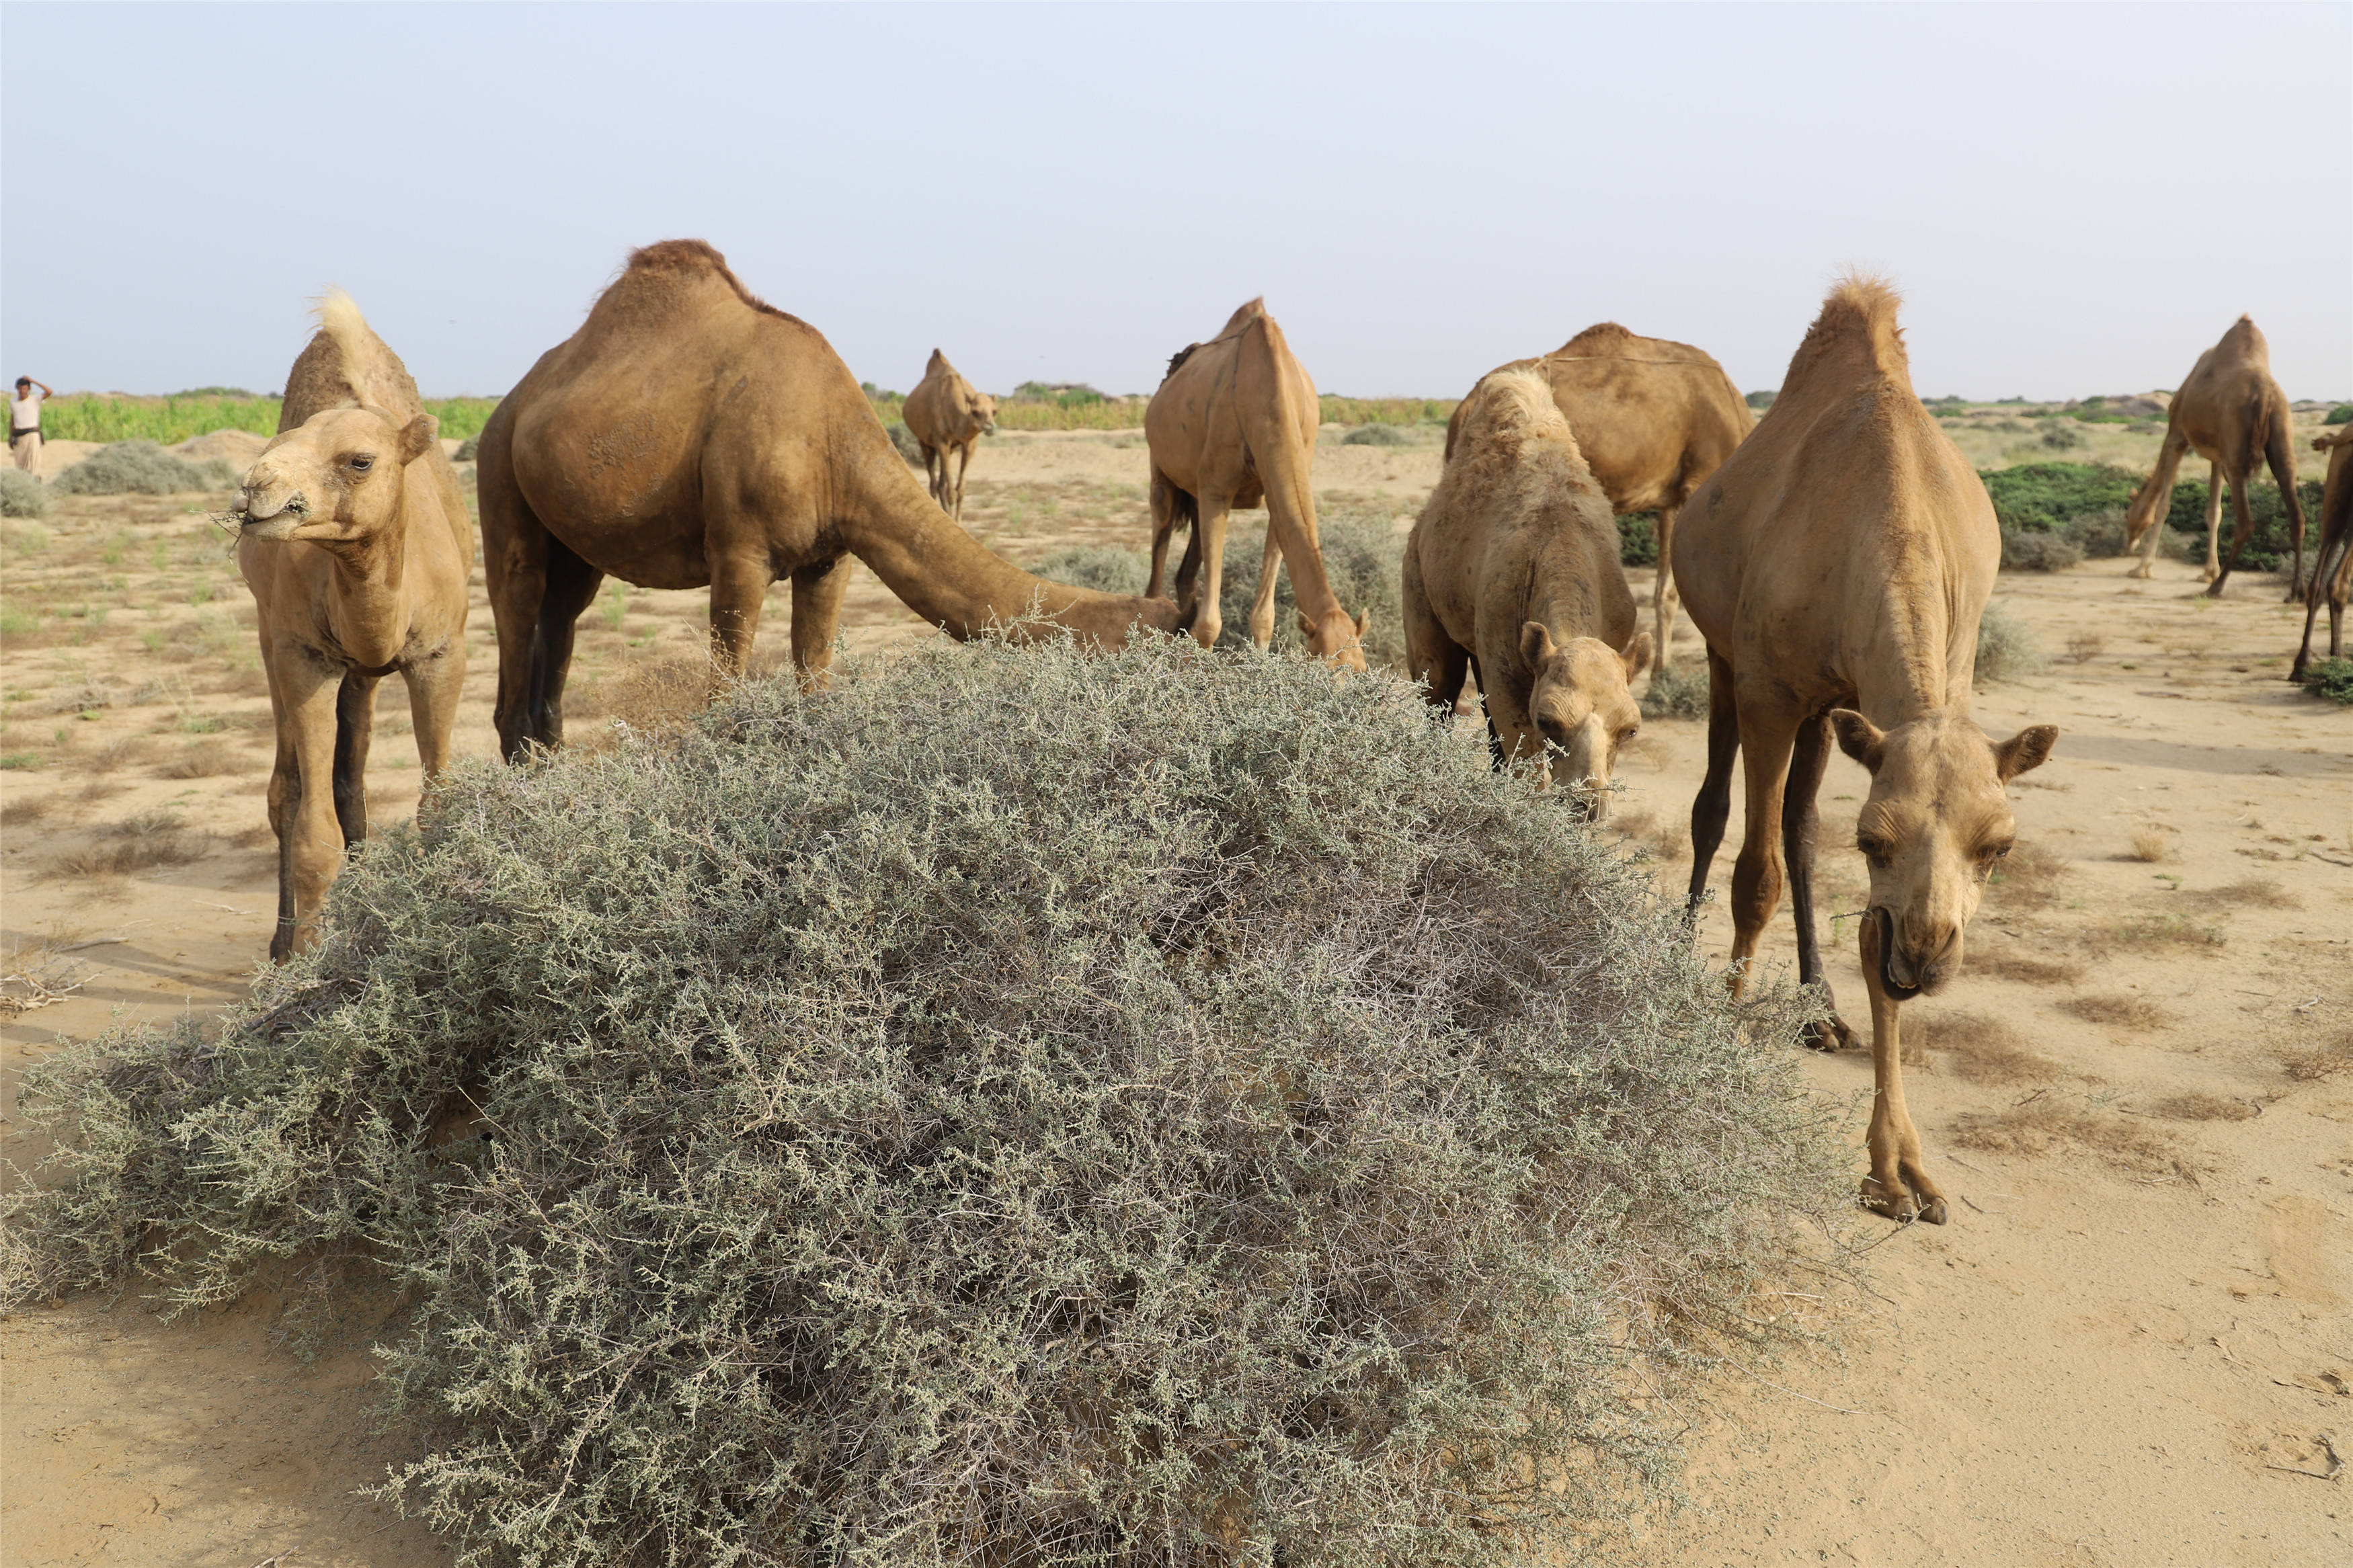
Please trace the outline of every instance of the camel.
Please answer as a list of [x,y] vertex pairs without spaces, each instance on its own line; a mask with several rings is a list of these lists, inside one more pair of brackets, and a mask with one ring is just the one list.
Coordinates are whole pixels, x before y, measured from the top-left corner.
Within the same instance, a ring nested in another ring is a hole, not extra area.
[[1224,545],[1230,510],[1265,505],[1270,516],[1263,568],[1249,623],[1251,640],[1261,648],[1271,643],[1277,563],[1288,565],[1300,609],[1300,626],[1313,653],[1359,672],[1366,668],[1361,646],[1369,614],[1352,619],[1337,602],[1324,568],[1311,481],[1313,454],[1320,422],[1320,403],[1314,384],[1260,298],[1238,308],[1216,339],[1189,345],[1171,358],[1167,373],[1146,407],[1145,428],[1151,463],[1152,550],[1147,595],[1161,595],[1170,534],[1182,522],[1193,530],[1175,582],[1181,625],[1205,647],[1214,645],[1222,627],[1219,605]]
[[471,522],[458,478],[409,374],[346,295],[335,290],[321,300],[319,330],[290,369],[277,433],[248,469],[236,508],[238,567],[253,594],[276,734],[276,760],[268,789],[268,816],[280,845],[279,911],[269,955],[278,962],[311,945],[327,889],[368,830],[364,778],[377,682],[396,671],[406,682],[423,773],[428,784],[444,771],[467,661],[463,637],[473,556]]
[[562,744],[562,700],[577,620],[607,574],[647,588],[710,587],[712,665],[723,677],[743,669],[771,582],[792,582],[791,654],[805,684],[824,683],[852,556],[866,563],[919,616],[962,640],[1000,625],[1024,639],[1066,631],[1096,645],[1120,647],[1136,626],[1174,630],[1176,611],[1164,601],[1094,593],[1036,578],[996,556],[954,523],[913,478],[853,376],[815,328],[757,300],[703,240],[670,240],[637,250],[573,336],[543,355],[494,411],[479,441],[478,484],[489,593],[498,629],[500,670],[495,718],[504,756]]
[[[1587,328],[1552,353],[1500,367],[1502,371],[1535,370],[1546,377],[1592,473],[1617,514],[1655,510],[1658,565],[1652,601],[1657,668],[1670,668],[1676,602],[1672,544],[1677,516],[1693,491],[1735,450],[1757,423],[1744,398],[1715,359],[1689,344],[1639,336],[1610,321]],[[1445,454],[1451,458],[1462,416],[1460,405],[1446,431]]]
[[1474,672],[1484,699],[1495,764],[1536,759],[1546,782],[1581,787],[1588,818],[1604,817],[1616,753],[1639,731],[1641,715],[1629,684],[1651,658],[1651,635],[1637,629],[1638,612],[1621,564],[1619,534],[1609,502],[1587,467],[1570,426],[1540,374],[1504,371],[1485,377],[1457,411],[1458,446],[1409,537],[1402,570],[1402,595],[1410,675],[1450,718],[1467,674]]
[[[1731,763],[1745,753],[1746,830],[1734,877],[1731,986],[1740,992],[1788,871],[1802,983],[1827,990],[1814,923],[1811,876],[1818,822],[1816,802],[1831,739],[1872,774],[1856,836],[1871,870],[1859,946],[1870,999],[1875,1088],[1864,1202],[1890,1217],[1945,1223],[1947,1201],[1927,1172],[1904,1096],[1898,1033],[1901,1003],[1944,987],[1961,968],[1965,928],[2016,831],[2004,786],[2050,756],[2059,731],[2039,724],[1997,743],[1969,716],[1978,623],[2000,568],[1999,526],[1982,483],[1914,395],[1893,290],[1876,279],[1848,279],[1833,289],[1793,358],[1780,394],[1750,438],[1691,496],[1674,547],[1686,607],[1705,639],[1712,687],[1707,770],[1692,812],[1694,861],[1686,909],[1694,919],[1728,818]],[[1836,1013],[1810,1032],[1810,1043],[1831,1049],[1852,1039]]]
[[[903,420],[923,453],[932,498],[960,523],[965,473],[976,440],[996,430],[997,403],[994,397],[977,392],[950,363],[940,350],[934,349],[923,380],[903,403]],[[955,476],[950,479],[949,461],[955,458]]]
[[[2214,347],[2202,353],[2169,404],[2167,431],[2155,468],[2126,508],[2127,552],[2138,546],[2142,559],[2130,576],[2150,578],[2179,467],[2186,452],[2193,452],[2211,464],[2207,501],[2207,555],[2201,578],[2209,583],[2208,596],[2219,597],[2253,527],[2246,489],[2259,463],[2266,463],[2279,486],[2289,518],[2295,558],[2286,601],[2302,598],[2305,521],[2295,486],[2291,405],[2269,371],[2267,342],[2249,317],[2242,315]],[[2217,559],[2221,499],[2227,479],[2238,527],[2227,559]]]
[[2290,681],[2301,682],[2307,666],[2315,620],[2324,597],[2330,609],[2329,658],[2343,658],[2343,620],[2349,595],[2353,597],[2353,424],[2331,435],[2314,438],[2314,449],[2329,453],[2312,574],[2306,588],[2307,614],[2300,646],[2290,673]]

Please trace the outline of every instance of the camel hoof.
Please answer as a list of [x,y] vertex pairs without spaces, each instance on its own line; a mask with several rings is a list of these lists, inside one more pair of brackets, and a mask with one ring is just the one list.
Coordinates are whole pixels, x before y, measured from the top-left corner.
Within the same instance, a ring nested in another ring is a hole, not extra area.
[[1806,1026],[1801,1035],[1801,1041],[1807,1048],[1828,1053],[1833,1053],[1854,1048],[1856,1042],[1854,1033],[1842,1018],[1833,1015],[1830,1019],[1816,1021]]
[[2222,596],[2224,584],[2221,581],[2216,580],[2205,591],[2205,596],[2213,599],[2218,599]]
[[1860,1199],[1862,1206],[1902,1224],[1908,1224],[1915,1217],[1912,1194],[1899,1187],[1892,1193],[1883,1188],[1874,1177],[1866,1176],[1862,1180]]
[[1932,1200],[1919,1211],[1917,1217],[1922,1223],[1941,1226],[1948,1222],[1948,1208],[1944,1199],[1937,1198]]

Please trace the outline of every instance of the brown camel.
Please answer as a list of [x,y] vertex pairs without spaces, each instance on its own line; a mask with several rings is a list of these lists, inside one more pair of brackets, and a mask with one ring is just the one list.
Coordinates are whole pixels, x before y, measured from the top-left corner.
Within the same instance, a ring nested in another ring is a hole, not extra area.
[[[1694,490],[1733,452],[1757,423],[1744,398],[1715,359],[1689,344],[1637,336],[1614,322],[1589,327],[1552,353],[1500,367],[1504,370],[1535,370],[1546,376],[1584,455],[1586,463],[1618,514],[1655,510],[1658,565],[1653,596],[1654,638],[1658,669],[1670,668],[1676,597],[1672,544],[1676,518]],[[1444,451],[1451,458],[1461,419],[1460,405],[1448,428]]]
[[344,294],[332,291],[320,304],[321,328],[290,369],[277,434],[247,471],[237,504],[239,568],[254,595],[276,735],[276,760],[268,792],[269,817],[280,845],[279,915],[269,953],[279,961],[312,942],[319,909],[346,855],[367,833],[364,778],[377,682],[396,671],[406,682],[423,773],[429,782],[444,770],[467,660],[463,639],[473,553],[471,524],[459,480],[409,374]]
[[2330,609],[2329,658],[2343,658],[2343,621],[2349,595],[2353,595],[2353,424],[2333,434],[2314,439],[2314,449],[2329,452],[2312,575],[2306,588],[2307,615],[2302,639],[2289,679],[2300,682],[2307,667],[2314,624],[2324,597]]
[[[2150,578],[2179,463],[2191,451],[2211,463],[2207,507],[2207,554],[2202,578],[2210,583],[2208,595],[2219,597],[2253,527],[2246,489],[2259,464],[2267,464],[2278,485],[2289,517],[2295,558],[2286,599],[2292,602],[2302,596],[2305,521],[2295,486],[2291,405],[2269,372],[2267,342],[2249,317],[2242,315],[2215,346],[2202,353],[2169,404],[2167,431],[2155,468],[2127,507],[2127,550],[2139,545],[2143,558],[2130,575]],[[2227,559],[2217,559],[2221,501],[2226,479],[2238,526]]]
[[675,239],[638,250],[572,338],[545,353],[496,409],[480,438],[478,479],[486,571],[501,652],[496,721],[505,756],[562,743],[562,699],[576,622],[607,574],[644,587],[710,587],[713,663],[723,672],[740,670],[750,650],[771,582],[792,581],[791,655],[806,680],[823,680],[853,557],[864,561],[911,609],[960,639],[1008,622],[1024,637],[1058,626],[1100,645],[1119,646],[1136,624],[1174,630],[1176,613],[1166,602],[1090,592],[1039,579],[997,558],[949,520],[914,481],[852,375],[816,330],[753,297],[706,242]]
[[1230,510],[1265,505],[1270,516],[1263,568],[1250,620],[1250,639],[1261,648],[1271,643],[1277,561],[1288,566],[1300,608],[1300,624],[1312,652],[1354,669],[1366,668],[1360,643],[1369,619],[1349,617],[1332,591],[1323,563],[1310,475],[1321,410],[1314,385],[1260,299],[1240,307],[1216,339],[1189,345],[1176,355],[1145,412],[1154,527],[1147,595],[1161,595],[1170,535],[1181,522],[1193,530],[1175,583],[1183,627],[1206,647],[1214,644],[1222,627],[1219,605],[1224,545]]
[[[1941,989],[1961,968],[1964,930],[2016,829],[2003,786],[2049,756],[2059,731],[2041,725],[1994,743],[1968,716],[1978,624],[2000,566],[1999,526],[1982,483],[1914,395],[1893,291],[1878,281],[1849,279],[1835,289],[1793,358],[1779,395],[1751,437],[1691,498],[1674,549],[1687,609],[1706,640],[1712,686],[1707,776],[1693,806],[1694,863],[1687,906],[1695,914],[1728,817],[1732,761],[1745,752],[1746,830],[1733,884],[1732,986],[1741,988],[1788,868],[1802,983],[1825,986],[1811,901],[1817,797],[1831,738],[1873,775],[1856,836],[1871,873],[1859,943],[1871,1005],[1875,1089],[1864,1201],[1892,1217],[1946,1221],[1946,1200],[1924,1167],[1919,1137],[1905,1105],[1897,1023],[1901,1002]],[[1834,1015],[1811,1043],[1848,1042],[1852,1033]]]
[[1577,442],[1541,374],[1506,370],[1484,378],[1457,411],[1458,445],[1409,538],[1402,570],[1403,611],[1410,674],[1450,716],[1468,672],[1476,671],[1496,763],[1539,758],[1547,782],[1583,787],[1588,817],[1604,816],[1616,753],[1640,729],[1640,710],[1628,685],[1651,657],[1651,634],[1637,630],[1638,612],[1620,562],[1620,540],[1611,507],[1580,455]]
[[[997,403],[994,397],[977,392],[951,364],[941,351],[934,349],[923,379],[905,401],[902,414],[909,431],[923,449],[932,498],[960,522],[965,473],[976,440],[996,430]],[[956,461],[953,481],[948,471],[951,457]]]

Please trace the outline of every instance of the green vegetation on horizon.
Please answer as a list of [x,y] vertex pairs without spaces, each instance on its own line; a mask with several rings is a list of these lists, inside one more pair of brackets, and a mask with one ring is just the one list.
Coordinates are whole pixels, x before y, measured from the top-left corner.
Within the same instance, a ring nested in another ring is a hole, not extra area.
[[[107,443],[141,438],[167,446],[219,430],[238,430],[269,437],[276,432],[282,405],[281,396],[255,395],[233,388],[207,388],[161,396],[80,393],[59,395],[44,403],[41,424],[46,439]],[[499,398],[459,397],[425,400],[425,407],[438,419],[440,437],[461,439],[480,433]]]

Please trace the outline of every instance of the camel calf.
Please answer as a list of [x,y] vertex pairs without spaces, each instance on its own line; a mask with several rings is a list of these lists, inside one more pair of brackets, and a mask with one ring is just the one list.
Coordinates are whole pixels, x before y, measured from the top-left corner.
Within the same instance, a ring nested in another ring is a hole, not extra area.
[[465,668],[464,631],[472,555],[471,523],[456,474],[405,365],[370,329],[349,297],[333,291],[320,305],[321,328],[290,370],[278,432],[246,474],[237,507],[239,569],[254,595],[278,744],[267,804],[280,847],[280,908],[269,955],[279,961],[311,944],[327,889],[367,830],[364,777],[377,682],[396,671],[406,684],[422,767],[428,782],[444,771]]
[[1603,816],[1615,756],[1640,729],[1640,711],[1628,684],[1650,661],[1651,634],[1636,631],[1637,611],[1622,566],[1614,514],[1542,376],[1505,370],[1484,378],[1458,411],[1457,447],[1409,536],[1401,573],[1409,673],[1450,716],[1468,672],[1475,672],[1483,697],[1496,763],[1538,759],[1547,782],[1583,787],[1588,817]]
[[[2214,347],[2203,353],[2168,405],[2167,431],[2155,468],[2126,509],[2127,552],[2138,545],[2143,558],[2130,575],[2150,578],[2180,460],[2189,451],[2211,462],[2206,513],[2207,552],[2202,578],[2210,584],[2209,597],[2219,597],[2254,526],[2245,489],[2259,464],[2267,464],[2280,489],[2290,522],[2295,557],[2286,600],[2292,603],[2302,596],[2305,523],[2294,473],[2292,408],[2284,392],[2269,374],[2267,342],[2250,318],[2242,315]],[[2224,479],[2228,480],[2237,527],[2227,559],[2217,554]]]
[[[1782,890],[1785,854],[1796,920],[1800,982],[1826,988],[1814,921],[1811,883],[1818,795],[1831,739],[1873,775],[1856,833],[1871,878],[1859,948],[1870,998],[1875,1087],[1864,1202],[1891,1217],[1944,1223],[1948,1214],[1905,1102],[1897,1025],[1902,1002],[1943,987],[1961,968],[1965,928],[2016,832],[2004,785],[2048,758],[2059,731],[2039,725],[1996,743],[1969,717],[1978,625],[2000,566],[1999,526],[1982,483],[1914,395],[1893,291],[1878,281],[1850,279],[1832,291],[1794,357],[1778,397],[1750,437],[1691,498],[1673,547],[1686,607],[1706,640],[1712,686],[1707,773],[1692,811],[1694,861],[1687,908],[1695,913],[1728,818],[1731,764],[1745,756],[1746,829],[1733,883],[1732,986],[1739,990]],[[1844,1043],[1852,1033],[1835,1015],[1812,1043]]]
[[2325,597],[2330,610],[2328,658],[2343,658],[2343,619],[2353,584],[2353,424],[2329,436],[2316,437],[2314,449],[2330,453],[2322,501],[2319,537],[2316,545],[2313,573],[2306,589],[2307,614],[2302,639],[2288,679],[2300,682],[2307,666],[2315,620]]
[[[976,390],[935,348],[928,362],[924,377],[905,401],[902,417],[923,453],[930,492],[934,501],[960,522],[965,475],[974,446],[982,436],[995,433],[997,400]],[[952,481],[949,468],[951,457],[955,460]]]

